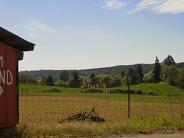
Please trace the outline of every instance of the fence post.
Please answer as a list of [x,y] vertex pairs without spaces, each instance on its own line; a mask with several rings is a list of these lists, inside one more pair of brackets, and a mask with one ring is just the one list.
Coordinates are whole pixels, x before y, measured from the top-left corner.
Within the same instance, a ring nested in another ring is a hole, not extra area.
[[131,115],[130,111],[131,113],[130,109],[131,111],[130,106],[130,88],[129,75],[127,75],[127,80],[128,94],[128,118],[130,118],[130,113]]

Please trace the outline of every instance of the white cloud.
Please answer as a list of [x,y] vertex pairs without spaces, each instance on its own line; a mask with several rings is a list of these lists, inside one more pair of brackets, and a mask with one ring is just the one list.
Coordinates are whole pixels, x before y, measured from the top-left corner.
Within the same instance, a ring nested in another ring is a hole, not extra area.
[[184,11],[184,0],[141,0],[132,11],[129,12],[132,13],[138,12],[142,10],[151,10],[158,13],[162,14],[169,13],[176,14],[183,13]]
[[123,0],[104,0],[104,5],[101,7],[104,9],[111,10],[115,10],[120,9],[126,6],[126,2]]
[[18,30],[19,29],[23,30],[28,33],[29,36],[33,38],[39,37],[39,33],[42,32],[50,32],[54,30],[46,24],[40,21],[36,20],[28,20],[30,21],[26,21],[19,24],[15,26]]

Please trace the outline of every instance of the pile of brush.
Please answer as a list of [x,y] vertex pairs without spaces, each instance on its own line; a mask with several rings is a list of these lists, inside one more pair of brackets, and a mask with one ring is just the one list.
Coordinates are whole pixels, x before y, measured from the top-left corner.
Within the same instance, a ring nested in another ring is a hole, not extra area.
[[84,121],[86,120],[96,122],[104,122],[105,120],[104,118],[100,117],[96,111],[95,112],[95,107],[93,107],[89,112],[85,111],[81,111],[72,115],[71,115],[65,119],[64,119],[58,122],[61,123],[68,121],[70,122],[71,121]]

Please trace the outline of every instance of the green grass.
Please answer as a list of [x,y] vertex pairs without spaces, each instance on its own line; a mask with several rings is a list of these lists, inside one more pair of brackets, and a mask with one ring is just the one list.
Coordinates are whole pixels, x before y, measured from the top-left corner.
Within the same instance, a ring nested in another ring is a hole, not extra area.
[[59,123],[53,124],[42,124],[41,127],[36,124],[31,124],[33,125],[28,127],[24,124],[23,123],[20,127],[20,131],[23,136],[28,136],[26,137],[33,136],[63,136],[61,135],[68,136],[98,136],[107,136],[125,134],[137,134],[142,133],[146,134],[157,133],[172,133],[176,132],[180,130],[184,130],[184,119],[182,118],[172,118],[167,116],[163,114],[158,115],[160,116],[148,117],[142,117],[140,116],[129,119],[125,119],[120,121],[113,121],[102,123],[97,123],[85,121],[83,122],[66,122],[62,124],[57,124]]
[[142,83],[144,84],[134,85],[130,88],[135,89],[139,90],[137,89],[139,89],[145,92],[146,93],[153,92],[158,95],[161,96],[176,95],[174,96],[179,95],[183,95],[184,97],[184,90],[171,86],[165,83],[158,83],[160,84],[150,83],[146,84]]
[[[124,99],[128,96],[125,94],[107,94],[104,92],[107,92],[111,90],[112,89],[117,89],[115,88],[103,88],[104,93],[82,93],[83,90],[80,88],[74,88],[58,87],[54,86],[38,85],[20,84],[19,87],[20,92],[23,93],[33,93],[50,94],[54,94],[63,96],[80,97],[86,97],[107,98],[120,99]],[[142,90],[144,93],[144,95],[132,95],[132,98],[137,99],[135,98],[139,99],[141,98],[143,102],[148,98],[153,100],[154,101],[156,100],[157,102],[157,99],[161,101],[167,99],[164,97],[170,98],[174,97],[175,98],[183,100],[184,96],[184,90],[168,85],[164,83],[155,84],[153,83],[142,83],[144,84],[133,85],[129,88],[136,90]],[[62,92],[49,92],[47,91],[51,89],[56,89],[60,91]],[[126,86],[123,86],[118,88],[119,89],[127,90]],[[152,96],[148,94],[151,92],[152,92],[158,96]]]
[[[78,93],[82,90],[81,89],[75,88],[69,88],[54,86],[40,85],[34,84],[36,85],[30,84],[21,84],[20,83],[19,88],[20,93],[24,93],[28,94],[26,93],[31,94],[36,93],[40,94],[38,93],[43,94],[60,94],[58,95],[65,93],[67,96],[67,92],[69,94]],[[54,89],[56,89],[62,92],[58,92],[52,91],[54,92],[50,92],[48,91]]]
[[[154,92],[159,95],[162,96],[164,96],[170,94],[181,94],[183,93],[184,95],[184,90],[171,86],[165,83],[157,83],[159,84],[151,83],[141,83],[143,84],[133,85],[129,87],[132,89],[139,90],[143,90],[145,93]],[[82,90],[79,88],[70,88],[54,86],[38,85],[24,84],[20,84],[19,86],[19,90],[22,91],[22,89],[25,93],[27,90],[27,88],[29,92],[46,92],[48,88],[49,89],[56,88],[56,89],[63,90],[65,92],[79,92]],[[113,88],[105,88],[101,90],[107,91],[111,89],[115,89]],[[128,88],[125,86],[121,86],[123,87],[118,87],[125,90]]]
[[[131,95],[132,114],[138,108],[140,108],[141,112],[130,119],[125,118],[127,117],[113,119],[109,119],[104,123],[97,123],[85,121],[86,122],[68,122],[61,124],[57,123],[54,121],[39,121],[39,124],[36,122],[27,121],[28,118],[34,111],[28,112],[26,110],[34,109],[36,112],[36,108],[38,108],[40,115],[37,113],[38,117],[37,119],[39,120],[40,116],[45,115],[44,108],[50,111],[48,106],[52,106],[51,111],[55,111],[53,107],[55,102],[59,105],[59,109],[66,110],[70,109],[72,113],[74,109],[77,111],[88,105],[86,105],[90,100],[92,105],[98,102],[97,109],[102,111],[103,114],[104,108],[109,108],[109,113],[107,113],[107,117],[111,112],[115,114],[117,113],[115,111],[121,107],[126,108],[126,104],[125,106],[127,99],[127,94],[116,94],[104,93],[112,89],[126,89],[126,85],[118,88],[101,89],[105,92],[103,93],[83,93],[81,88],[69,88],[48,86],[38,85],[30,85],[20,84],[20,91],[24,90],[25,94],[28,88],[28,93],[33,94],[49,95],[49,96],[43,96],[43,98],[36,97],[38,96],[23,95],[22,102],[26,102],[22,106],[22,112],[29,114],[23,114],[21,115],[25,115],[24,121],[21,124],[20,129],[21,135],[25,136],[55,136],[59,135],[90,136],[107,136],[117,134],[122,134],[126,133],[130,134],[135,133],[147,133],[147,134],[156,132],[161,133],[167,133],[167,131],[171,131],[184,130],[184,120],[183,115],[184,111],[183,107],[184,95],[184,90],[179,89],[175,87],[162,83],[156,84],[151,83],[147,84],[134,85],[130,88],[136,90],[141,90],[145,93],[142,95]],[[169,114],[160,114],[166,107],[169,112],[177,111],[182,110],[178,114],[178,116],[173,116]],[[63,92],[48,92],[48,89],[57,89]],[[50,95],[59,95],[57,96],[63,100],[56,100],[55,96],[53,98]],[[158,110],[159,115],[148,115],[153,112],[153,113]],[[153,92],[157,94],[157,96],[148,95],[149,92]],[[71,99],[75,101],[76,105],[73,105]],[[32,100],[30,105],[27,103]],[[101,107],[102,103],[106,106]],[[28,124],[24,124],[24,122],[28,122]],[[76,109],[73,107],[78,107]],[[57,103],[61,102],[62,104]],[[145,115],[142,114],[145,112]],[[49,97],[51,98],[49,101]],[[65,98],[67,99],[65,102]],[[28,104],[27,106],[24,105]]]

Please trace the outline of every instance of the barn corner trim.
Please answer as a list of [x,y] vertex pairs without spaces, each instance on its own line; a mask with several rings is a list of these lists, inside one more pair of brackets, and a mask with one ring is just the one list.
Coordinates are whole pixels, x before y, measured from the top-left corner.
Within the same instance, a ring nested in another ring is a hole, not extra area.
[[23,52],[24,51],[33,51],[34,49],[35,44],[28,41],[16,35],[11,32],[10,32],[7,30],[1,27],[0,28],[0,41],[1,41],[9,45],[10,46],[11,46],[18,50]]

